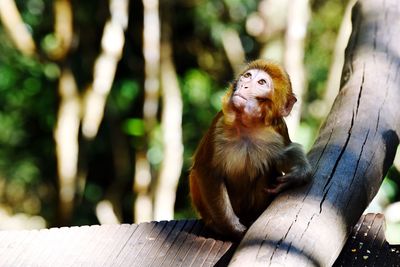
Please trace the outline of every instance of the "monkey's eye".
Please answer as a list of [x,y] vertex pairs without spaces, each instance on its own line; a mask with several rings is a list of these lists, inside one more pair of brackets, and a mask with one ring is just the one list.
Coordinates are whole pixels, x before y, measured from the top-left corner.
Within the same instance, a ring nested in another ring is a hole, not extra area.
[[245,78],[249,78],[253,75],[249,72],[245,72],[247,73],[243,74],[243,77]]
[[267,83],[265,79],[262,79],[257,82],[261,85],[265,85]]

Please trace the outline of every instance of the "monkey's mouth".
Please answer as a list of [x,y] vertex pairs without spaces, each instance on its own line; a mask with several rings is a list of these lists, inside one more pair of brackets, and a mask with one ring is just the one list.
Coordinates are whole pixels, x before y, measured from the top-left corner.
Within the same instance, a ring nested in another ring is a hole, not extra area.
[[245,107],[248,100],[244,96],[239,93],[237,93],[232,96],[232,103],[233,105],[236,109],[241,110]]
[[232,96],[235,97],[239,97],[246,101],[248,100],[244,97],[244,96],[239,93],[236,93]]

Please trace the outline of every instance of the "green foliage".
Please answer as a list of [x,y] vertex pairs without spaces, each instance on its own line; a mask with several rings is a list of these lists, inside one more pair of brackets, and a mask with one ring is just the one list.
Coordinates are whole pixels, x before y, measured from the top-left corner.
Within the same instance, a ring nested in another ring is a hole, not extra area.
[[312,17],[308,26],[308,31],[307,46],[305,52],[305,64],[308,76],[309,89],[306,100],[310,102],[316,99],[322,98],[325,88],[331,61],[336,40],[336,36],[339,29],[342,17],[346,6],[342,1],[324,1],[313,10]]
[[134,136],[142,136],[145,134],[145,130],[144,123],[143,119],[136,118],[126,119],[123,125],[123,130],[126,134]]
[[400,175],[399,171],[395,167],[391,167],[388,172],[384,180],[380,189],[381,190],[382,190],[389,201],[390,202],[400,201],[400,191],[399,193],[400,187],[399,189],[400,181]]
[[54,200],[55,167],[54,148],[52,137],[52,129],[54,125],[57,110],[56,105],[57,100],[53,81],[49,80],[45,72],[47,65],[31,58],[24,57],[11,48],[8,43],[3,43],[0,47],[0,94],[0,178],[3,179],[0,197],[0,201],[4,204],[12,206],[15,212],[22,212],[30,214],[41,214],[48,217],[54,208],[51,204]]

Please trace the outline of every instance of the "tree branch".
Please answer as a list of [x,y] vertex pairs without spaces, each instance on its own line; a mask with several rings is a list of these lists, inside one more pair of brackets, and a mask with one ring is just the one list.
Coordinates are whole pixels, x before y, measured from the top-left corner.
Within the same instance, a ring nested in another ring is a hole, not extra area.
[[378,1],[374,0],[361,0],[354,6],[352,19],[353,31],[346,51],[344,68],[342,73],[341,88],[328,117],[321,130],[318,138],[309,154],[310,161],[314,168],[314,179],[311,184],[279,195],[276,199],[252,226],[240,244],[231,261],[232,266],[264,265],[280,264],[286,266],[331,266],[342,249],[351,228],[357,221],[378,190],[382,180],[393,160],[399,140],[400,125],[398,120],[400,113],[398,106],[400,99],[400,48],[398,44],[400,40],[399,2],[395,0]]

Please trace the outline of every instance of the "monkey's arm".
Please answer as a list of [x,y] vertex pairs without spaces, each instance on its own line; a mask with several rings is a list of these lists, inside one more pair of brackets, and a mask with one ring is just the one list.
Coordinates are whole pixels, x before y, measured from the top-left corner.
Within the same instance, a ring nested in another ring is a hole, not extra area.
[[222,118],[222,114],[220,111],[214,119],[211,126],[201,141],[193,159],[193,165],[190,174],[190,189],[193,202],[206,224],[213,228],[216,232],[239,239],[244,235],[246,227],[240,223],[239,219],[234,212],[228,193],[224,179],[218,174],[219,172],[212,165],[214,150],[214,140],[215,128],[218,120]]
[[[203,171],[192,169],[190,176],[191,182],[191,189],[193,201],[206,224],[216,232],[220,234],[238,239],[242,238],[246,230],[246,227],[240,223],[239,219],[234,212],[229,198],[227,189],[223,179],[216,177],[210,172],[206,173]],[[199,197],[192,194],[198,189]]]
[[303,184],[307,182],[311,179],[311,166],[300,144],[294,143],[290,143],[284,150],[282,154],[277,161],[277,169],[284,173],[284,175],[277,177],[276,182],[271,188],[267,188],[266,191],[269,193],[275,194],[280,192],[287,188]]

